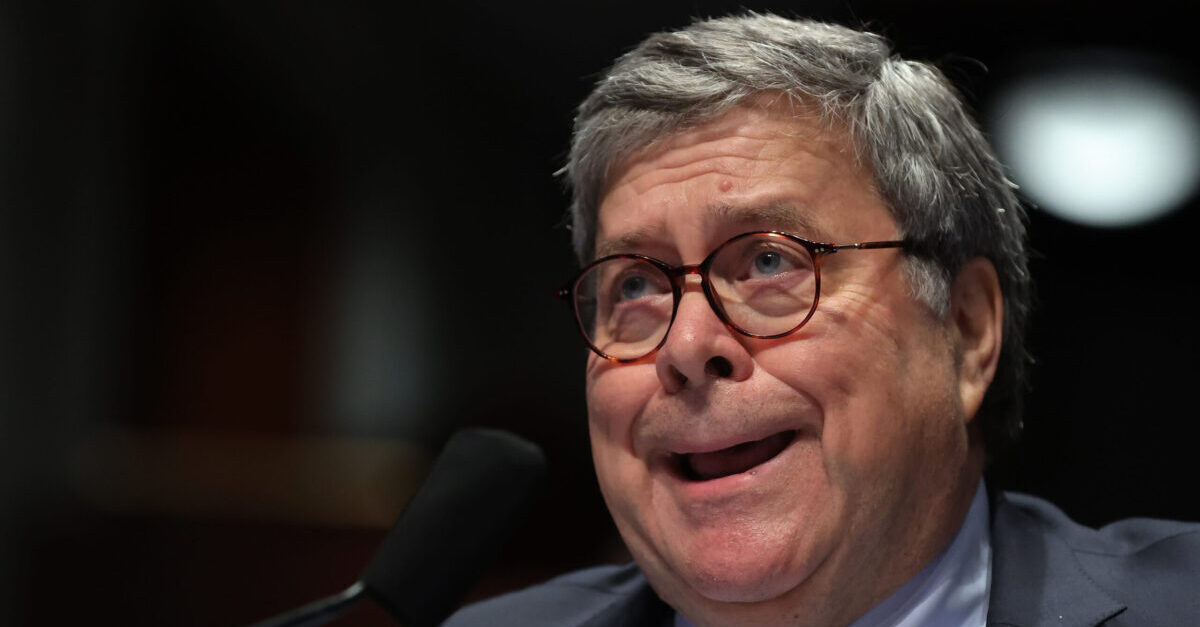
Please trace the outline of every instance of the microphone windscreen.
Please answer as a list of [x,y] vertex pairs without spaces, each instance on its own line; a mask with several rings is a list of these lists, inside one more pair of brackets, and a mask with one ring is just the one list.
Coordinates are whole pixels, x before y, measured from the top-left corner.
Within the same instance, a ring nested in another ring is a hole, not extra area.
[[363,574],[362,581],[369,595],[405,627],[434,627],[451,614],[533,504],[545,478],[545,459],[539,447],[505,431],[482,429],[459,430],[448,443]]

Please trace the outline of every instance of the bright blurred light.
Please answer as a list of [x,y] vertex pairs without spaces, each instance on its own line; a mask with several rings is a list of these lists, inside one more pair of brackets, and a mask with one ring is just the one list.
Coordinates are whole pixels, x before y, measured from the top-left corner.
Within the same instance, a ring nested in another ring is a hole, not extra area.
[[1092,226],[1119,227],[1150,221],[1171,211],[1190,198],[1200,180],[1200,123],[1195,104],[1185,90],[1166,79],[1132,69],[1128,64],[1097,64],[1043,72],[1020,81],[997,99],[993,127],[997,150],[1012,170],[1013,178],[1041,209],[1068,220]]

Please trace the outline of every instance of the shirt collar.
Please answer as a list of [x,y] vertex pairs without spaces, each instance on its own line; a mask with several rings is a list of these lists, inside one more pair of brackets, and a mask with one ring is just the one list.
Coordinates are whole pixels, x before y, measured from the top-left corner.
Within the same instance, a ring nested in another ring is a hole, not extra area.
[[989,504],[982,480],[978,486],[965,520],[949,546],[920,572],[888,598],[853,623],[852,627],[919,627],[961,626],[982,627],[986,622],[991,579],[991,550],[989,528]]

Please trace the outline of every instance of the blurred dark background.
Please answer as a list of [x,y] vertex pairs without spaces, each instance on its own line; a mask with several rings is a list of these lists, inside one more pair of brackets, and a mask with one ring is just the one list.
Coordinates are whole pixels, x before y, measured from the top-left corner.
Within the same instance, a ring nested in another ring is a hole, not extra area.
[[[626,558],[595,487],[586,440],[581,347],[564,307],[549,295],[575,268],[562,218],[567,199],[553,173],[563,163],[573,108],[607,64],[650,32],[746,7],[869,26],[891,37],[905,56],[937,61],[987,120],[997,93],[1048,54],[1125,51],[1153,61],[1189,92],[1197,83],[1194,26],[1165,1],[1090,3],[843,0],[805,3],[633,2],[570,4],[335,2],[6,2],[0,5],[0,337],[0,624],[244,624],[340,589],[357,577],[446,437],[462,425],[508,428],[545,446],[553,470],[547,496],[471,598],[524,586],[571,568]],[[1193,433],[1200,333],[1195,324],[1197,198],[1189,191],[1176,210],[1144,225],[1122,228],[1083,227],[1035,209],[1030,218],[1038,299],[1030,343],[1037,358],[1024,441],[993,473],[1001,486],[1045,495],[1088,525],[1134,515],[1200,520]],[[383,612],[363,605],[344,624],[390,624]]]

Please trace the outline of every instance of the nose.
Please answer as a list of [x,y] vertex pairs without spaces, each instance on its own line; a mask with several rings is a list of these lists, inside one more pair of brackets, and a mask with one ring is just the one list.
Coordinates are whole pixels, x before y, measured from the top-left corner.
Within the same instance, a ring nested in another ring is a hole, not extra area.
[[662,386],[667,393],[678,393],[690,388],[699,388],[720,380],[739,381],[747,379],[753,371],[753,360],[740,335],[726,326],[716,314],[698,284],[689,282],[685,287],[673,322],[665,342],[656,355],[656,371]]

